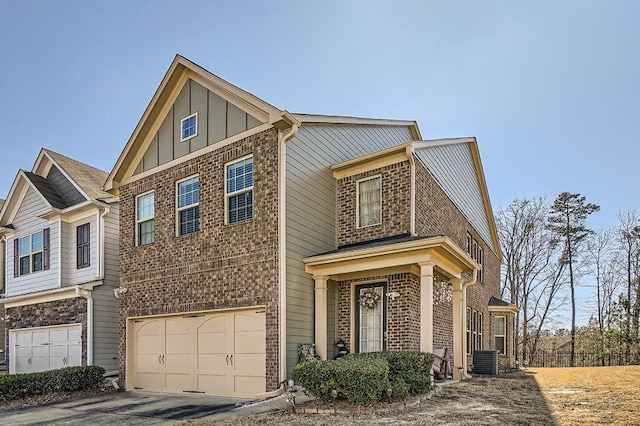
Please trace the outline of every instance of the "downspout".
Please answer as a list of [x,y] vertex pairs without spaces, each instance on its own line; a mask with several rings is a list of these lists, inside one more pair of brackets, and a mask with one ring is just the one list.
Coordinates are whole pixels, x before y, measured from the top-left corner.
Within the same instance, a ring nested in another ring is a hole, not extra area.
[[[58,287],[61,288],[63,287],[62,278],[62,268],[63,270],[62,261],[62,221],[60,217],[58,220],[58,239],[59,243],[58,256]],[[49,247],[51,244],[51,242],[49,242]]]
[[460,331],[462,335],[462,341],[464,342],[463,353],[463,370],[461,375],[463,379],[469,379],[472,377],[467,374],[467,369],[468,365],[467,362],[466,337],[467,319],[466,310],[467,306],[466,301],[466,291],[468,286],[474,285],[477,281],[478,268],[474,267],[471,281],[462,285],[461,297],[462,309],[462,315],[463,319],[462,324],[462,328]]
[[96,270],[96,280],[102,280],[104,277],[104,248],[105,244],[104,240],[105,234],[104,217],[111,212],[109,207],[105,207],[102,213],[98,217],[97,226],[98,224],[98,232],[97,257],[96,255],[98,264]]
[[295,122],[291,124],[290,132],[284,134],[283,130],[278,130],[279,168],[279,175],[278,190],[279,204],[278,208],[279,212],[278,230],[279,250],[279,265],[278,269],[279,289],[279,362],[279,381],[283,382],[287,379],[286,374],[286,310],[286,258],[287,254],[286,247],[286,168],[287,164],[286,143],[290,140],[298,133],[299,125]]
[[414,155],[414,151],[413,144],[409,143],[406,149],[406,154],[408,158],[410,166],[410,234],[413,236],[417,236],[416,231],[416,167]]
[[83,289],[79,284],[75,288],[76,294],[86,299],[87,301],[87,366],[93,365],[93,305],[92,290]]

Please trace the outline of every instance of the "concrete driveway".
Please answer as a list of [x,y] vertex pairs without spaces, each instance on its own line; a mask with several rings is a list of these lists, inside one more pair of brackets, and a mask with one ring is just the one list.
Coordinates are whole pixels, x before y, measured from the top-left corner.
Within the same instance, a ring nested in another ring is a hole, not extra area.
[[130,425],[172,425],[187,419],[210,419],[234,416],[243,416],[286,409],[287,403],[284,398],[251,407],[238,407],[248,400],[194,395],[180,395],[134,392],[118,392],[107,395],[63,402],[2,413],[0,417],[0,425],[107,425],[111,426]]

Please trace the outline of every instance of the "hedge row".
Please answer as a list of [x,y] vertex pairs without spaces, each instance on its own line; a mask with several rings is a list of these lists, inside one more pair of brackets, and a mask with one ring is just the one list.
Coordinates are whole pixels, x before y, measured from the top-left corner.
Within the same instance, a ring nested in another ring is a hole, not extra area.
[[60,391],[74,391],[98,387],[102,382],[105,371],[103,367],[95,366],[86,366],[84,367],[68,367],[60,369],[41,372],[0,376],[0,399],[6,401],[21,398],[32,395],[36,395]]
[[391,398],[397,400],[403,399],[410,394],[416,394],[425,391],[430,385],[430,372],[433,361],[433,355],[429,353],[413,352],[377,352],[362,354],[351,354],[338,360],[316,361],[308,361],[298,364],[293,371],[294,379],[305,388],[305,392],[327,402],[333,399],[335,393],[336,399],[345,399],[352,403],[362,404]]

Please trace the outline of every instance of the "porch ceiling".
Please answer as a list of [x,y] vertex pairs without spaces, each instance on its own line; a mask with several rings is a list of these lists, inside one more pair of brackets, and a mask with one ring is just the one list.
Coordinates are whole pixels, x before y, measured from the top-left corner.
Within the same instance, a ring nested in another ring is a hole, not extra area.
[[369,271],[395,269],[413,270],[419,276],[419,264],[426,262],[434,262],[437,268],[450,277],[461,278],[461,274],[479,268],[478,264],[448,238],[443,236],[437,236],[387,244],[382,246],[355,248],[304,258],[305,271],[315,276],[325,276],[332,279],[338,279],[343,275],[358,274]]

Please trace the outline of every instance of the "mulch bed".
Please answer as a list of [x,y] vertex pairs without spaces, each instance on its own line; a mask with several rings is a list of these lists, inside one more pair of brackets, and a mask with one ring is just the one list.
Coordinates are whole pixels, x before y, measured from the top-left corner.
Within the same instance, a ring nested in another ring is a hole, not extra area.
[[66,401],[68,400],[84,398],[103,395],[115,392],[115,389],[111,387],[103,387],[105,388],[100,388],[77,391],[58,392],[40,395],[35,395],[24,398],[8,401],[0,401],[0,412],[12,411],[30,407]]

